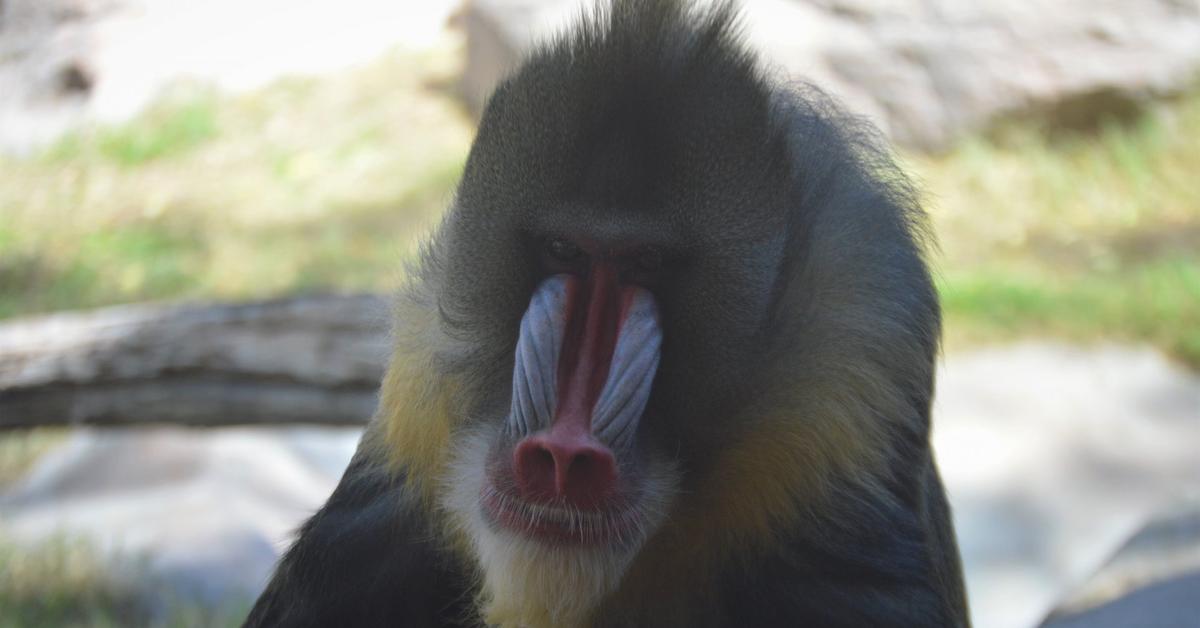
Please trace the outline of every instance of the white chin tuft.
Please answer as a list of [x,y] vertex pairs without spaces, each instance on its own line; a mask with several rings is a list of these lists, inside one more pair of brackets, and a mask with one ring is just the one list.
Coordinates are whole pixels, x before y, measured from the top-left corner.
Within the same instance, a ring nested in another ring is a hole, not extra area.
[[484,518],[481,495],[490,488],[485,466],[494,430],[482,430],[463,439],[457,456],[444,483],[442,506],[450,516],[452,522],[471,543],[481,574],[480,609],[483,620],[490,625],[529,628],[582,626],[604,597],[616,589],[630,564],[650,534],[660,526],[678,484],[676,470],[669,464],[652,465],[647,474],[642,498],[636,506],[643,517],[634,539],[625,538],[621,546],[549,544],[523,534],[491,525]]

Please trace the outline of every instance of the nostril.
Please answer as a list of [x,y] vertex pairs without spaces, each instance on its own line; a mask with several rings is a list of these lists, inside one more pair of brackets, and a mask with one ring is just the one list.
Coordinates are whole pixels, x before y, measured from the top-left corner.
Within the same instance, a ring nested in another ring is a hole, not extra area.
[[546,475],[553,476],[555,465],[553,455],[549,450],[541,447],[532,448],[527,464],[530,468],[530,472],[540,475]]
[[525,474],[532,479],[531,486],[538,495],[550,499],[555,493],[556,466],[553,455],[548,449],[539,447],[532,449],[525,464]]
[[576,507],[589,508],[597,506],[611,495],[616,485],[616,462],[608,449],[590,441],[558,440],[544,436],[533,436],[518,443],[514,456],[514,468],[518,489],[523,498],[535,501],[561,500]]
[[588,476],[591,472],[592,462],[592,458],[590,452],[576,454],[571,460],[568,468],[567,475],[568,478],[579,478]]
[[615,462],[611,453],[606,449],[589,448],[570,457],[565,479],[564,496],[568,502],[578,507],[587,508],[595,507],[611,496],[616,484],[616,473]]
[[556,471],[554,458],[552,452],[540,443],[526,440],[519,443],[514,454],[514,469],[519,489],[525,498],[541,501],[552,500],[557,492],[555,486]]

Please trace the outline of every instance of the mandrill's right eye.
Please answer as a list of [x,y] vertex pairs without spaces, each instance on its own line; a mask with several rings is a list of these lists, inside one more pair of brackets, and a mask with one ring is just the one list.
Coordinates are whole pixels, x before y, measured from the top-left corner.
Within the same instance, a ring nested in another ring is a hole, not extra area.
[[560,263],[573,265],[581,261],[584,252],[576,245],[570,241],[558,238],[554,238],[549,240],[546,246],[547,252],[553,260]]

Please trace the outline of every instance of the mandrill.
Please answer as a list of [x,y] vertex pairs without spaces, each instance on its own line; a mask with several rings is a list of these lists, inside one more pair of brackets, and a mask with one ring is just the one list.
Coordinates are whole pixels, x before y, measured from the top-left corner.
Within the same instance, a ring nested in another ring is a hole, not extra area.
[[959,558],[944,491],[929,445],[930,412],[940,331],[939,305],[926,263],[925,219],[914,190],[863,121],[847,116],[817,89],[771,83],[738,38],[736,13],[725,3],[704,10],[676,0],[615,0],[536,52],[491,95],[451,207],[423,251],[397,304],[393,351],[377,410],[345,475],[327,503],[304,526],[248,618],[247,626],[760,627],[959,627],[969,625]]

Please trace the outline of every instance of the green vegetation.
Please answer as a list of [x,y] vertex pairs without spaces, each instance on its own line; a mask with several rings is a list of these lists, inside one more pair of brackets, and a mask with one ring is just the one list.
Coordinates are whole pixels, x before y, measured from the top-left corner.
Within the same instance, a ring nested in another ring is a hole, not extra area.
[[4,609],[2,616],[6,626],[34,627],[75,625],[98,626],[131,625],[144,617],[135,600],[111,579],[106,577],[93,548],[61,539],[56,539],[34,547],[23,548],[0,539],[0,608]]
[[[448,201],[472,134],[469,120],[442,88],[453,73],[453,55],[442,52],[421,56],[397,55],[337,78],[284,81],[248,96],[230,97],[194,90],[173,94],[132,122],[72,134],[35,159],[0,158],[0,317],[152,299],[185,298],[252,298],[311,291],[392,289],[399,282],[402,263]],[[966,141],[943,156],[906,156],[907,166],[922,180],[942,247],[937,259],[950,347],[1037,334],[1083,341],[1110,339],[1153,343],[1192,365],[1200,366],[1200,188],[1194,181],[1200,164],[1200,92],[1125,123],[1113,123],[1092,134],[1057,135],[1018,125]]]
[[913,158],[911,166],[931,193],[930,205],[943,249],[938,259],[950,347],[967,342],[1002,340],[1031,335],[1062,337],[1077,341],[1112,340],[1152,343],[1193,366],[1200,366],[1200,188],[1196,178],[1200,162],[1200,93],[1148,113],[1130,124],[1111,124],[1090,135],[1054,137],[1030,128],[1009,128],[1004,136],[969,140],[945,156]]
[[131,122],[76,132],[33,158],[0,157],[0,317],[157,299],[192,298],[255,298],[309,291],[390,290],[397,285],[402,262],[448,202],[471,136],[471,124],[452,96],[440,88],[453,69],[454,56],[442,51],[426,55],[398,54],[339,77],[284,81],[246,96],[230,97],[194,89],[176,92]]
[[44,453],[61,442],[64,435],[64,430],[55,428],[41,428],[43,429],[16,431],[5,433],[0,438],[0,491],[22,476],[25,471]]
[[154,106],[129,123],[69,134],[45,152],[44,158],[51,164],[62,164],[88,159],[99,159],[125,166],[137,166],[155,159],[182,154],[217,136],[216,97],[210,93],[177,95]]
[[982,269],[951,274],[939,283],[950,331],[958,335],[951,341],[1009,339],[1034,332],[1081,341],[1104,339],[1149,342],[1194,365],[1200,365],[1200,259],[1180,256],[1159,259],[1122,269],[1078,273],[1073,276],[1057,277],[995,269]]
[[[402,263],[448,201],[471,135],[470,123],[450,96],[432,85],[446,84],[453,70],[452,54],[396,56],[338,78],[285,81],[253,94],[232,98],[195,90],[173,95],[129,123],[72,134],[35,159],[0,158],[0,317],[152,299],[177,298],[251,298],[310,291],[391,289],[397,284]],[[943,156],[907,156],[908,166],[924,183],[941,246],[937,260],[950,346],[1041,334],[1081,341],[1112,339],[1153,343],[1192,365],[1200,365],[1200,212],[1200,143],[1200,97],[1197,93],[1128,123],[1108,125],[1096,133],[1054,137],[1025,125],[967,141]]]
[[112,563],[86,542],[61,536],[33,546],[20,546],[0,533],[0,624],[8,628],[42,628],[50,626],[75,626],[95,628],[134,626],[177,627],[238,626],[248,610],[248,602],[230,605],[219,609],[205,608],[161,594],[147,595],[136,588],[135,582],[148,583],[153,579],[137,576],[146,566],[126,561],[124,574],[116,577],[112,572]]

